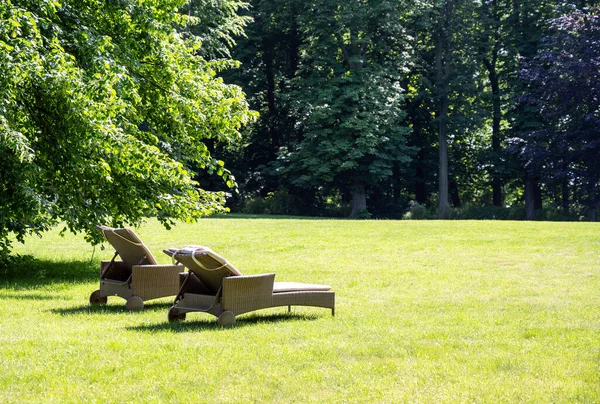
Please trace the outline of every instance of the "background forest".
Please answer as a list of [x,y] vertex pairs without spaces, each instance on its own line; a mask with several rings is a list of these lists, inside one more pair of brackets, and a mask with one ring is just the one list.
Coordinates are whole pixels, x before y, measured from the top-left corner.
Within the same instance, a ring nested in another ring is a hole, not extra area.
[[10,255],[12,239],[23,241],[26,234],[41,234],[59,224],[71,232],[85,232],[88,242],[102,241],[95,224],[138,225],[146,218],[155,217],[168,228],[177,220],[190,221],[228,209],[233,212],[368,218],[412,218],[596,220],[600,197],[600,19],[597,1],[506,0],[250,0],[111,0],[6,0],[0,7],[0,262]]
[[229,46],[212,47],[215,56],[228,55],[241,62],[240,68],[224,72],[225,81],[238,84],[245,92],[251,108],[260,112],[259,120],[244,129],[242,146],[213,152],[227,164],[238,180],[239,192],[228,202],[233,212],[390,218],[408,217],[595,220],[600,196],[598,188],[600,179],[600,31],[597,2],[584,1],[446,0],[429,1],[355,0],[254,0],[246,7],[238,3],[194,2],[201,10],[211,9],[226,20],[240,7],[245,36],[229,36]]

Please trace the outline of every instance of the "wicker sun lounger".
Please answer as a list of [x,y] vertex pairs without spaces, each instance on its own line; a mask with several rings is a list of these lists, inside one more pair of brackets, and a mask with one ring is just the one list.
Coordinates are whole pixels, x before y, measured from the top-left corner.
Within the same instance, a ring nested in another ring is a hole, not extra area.
[[[108,296],[119,296],[127,300],[126,307],[130,310],[141,310],[144,306],[144,301],[176,295],[179,289],[179,274],[184,268],[180,265],[158,265],[154,257],[140,239],[130,228],[112,228],[104,226],[98,226],[106,239],[116,251],[111,261],[101,261],[100,289],[93,292],[89,299],[91,304],[106,304]],[[115,260],[119,255],[122,260]]]
[[288,306],[288,311],[293,306],[310,306],[328,308],[335,314],[335,294],[329,285],[308,284],[288,282],[274,282],[275,274],[268,274],[244,276],[224,258],[206,247],[196,246],[187,246],[181,249],[172,249],[163,251],[190,270],[186,273],[180,274],[180,289],[170,310],[168,316],[170,322],[185,319],[188,312],[204,312],[217,316],[219,325],[234,325],[236,316],[244,313],[272,307]]

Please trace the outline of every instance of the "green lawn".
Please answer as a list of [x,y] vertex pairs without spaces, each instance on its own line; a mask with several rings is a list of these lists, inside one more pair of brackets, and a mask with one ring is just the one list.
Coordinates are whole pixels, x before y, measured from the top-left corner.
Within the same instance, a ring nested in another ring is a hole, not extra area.
[[312,308],[270,309],[239,317],[235,328],[218,328],[214,316],[198,313],[188,314],[186,322],[171,324],[166,321],[171,298],[147,303],[144,312],[126,312],[122,298],[109,298],[108,306],[88,306],[88,295],[98,287],[99,258],[110,259],[113,249],[95,251],[78,236],[59,237],[57,232],[16,246],[17,253],[35,255],[33,262],[10,269],[0,282],[0,403],[45,402],[174,402],[307,402],[360,403],[387,402],[436,403],[474,402],[495,403],[600,403],[600,223],[579,223],[435,221],[366,221],[234,218],[221,218],[180,225],[167,232],[153,220],[136,231],[161,262],[170,262],[160,249],[190,243],[210,246],[247,274],[277,272],[276,280],[332,284],[336,292],[336,317],[329,310]]

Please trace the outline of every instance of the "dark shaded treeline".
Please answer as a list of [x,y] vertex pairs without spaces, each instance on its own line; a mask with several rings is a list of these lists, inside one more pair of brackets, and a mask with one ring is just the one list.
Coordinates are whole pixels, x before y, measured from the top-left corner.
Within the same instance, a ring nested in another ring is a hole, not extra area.
[[341,2],[326,0],[251,1],[247,13],[254,19],[231,52],[242,68],[228,73],[225,78],[243,86],[251,105],[262,117],[246,130],[244,147],[223,154],[238,179],[241,193],[232,200],[233,210],[267,210],[273,213],[314,214],[347,214],[351,216],[400,217],[412,201],[436,210],[439,218],[450,217],[452,209],[468,206],[522,207],[523,218],[534,219],[542,208],[569,217],[588,215],[593,219],[598,205],[599,161],[598,106],[598,11],[592,2],[490,0],[478,2],[463,0],[420,1],[352,0]]

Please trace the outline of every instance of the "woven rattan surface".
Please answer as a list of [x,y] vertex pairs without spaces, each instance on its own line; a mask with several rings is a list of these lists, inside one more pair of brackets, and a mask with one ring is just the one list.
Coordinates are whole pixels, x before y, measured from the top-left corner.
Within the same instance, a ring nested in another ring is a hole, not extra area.
[[179,273],[183,271],[184,267],[180,265],[158,265],[150,252],[135,233],[130,229],[115,229],[104,226],[98,226],[107,240],[116,250],[115,259],[118,255],[121,260],[102,261],[99,295],[103,297],[112,296],[119,296],[126,299],[136,296],[144,301],[163,297],[174,296],[179,290]]
[[133,266],[132,271],[131,289],[134,296],[138,296],[145,300],[149,300],[169,296],[174,296],[178,293],[179,287],[179,273],[183,270],[183,266],[179,265],[141,265],[137,266]]
[[174,253],[172,257],[177,261],[181,263],[197,276],[204,285],[209,289],[210,293],[215,294],[221,288],[223,279],[230,276],[241,275],[237,269],[230,264],[225,259],[206,247],[193,246],[189,248],[184,248]]
[[124,261],[130,269],[133,265],[146,264],[157,264],[157,263],[153,255],[133,230],[126,228],[112,228],[104,226],[98,226],[106,239],[118,253],[122,261]]
[[128,282],[131,275],[131,268],[126,265],[123,261],[116,261],[101,261],[100,273],[103,274],[102,279],[107,280],[121,282]]
[[311,306],[331,309],[334,315],[335,303],[335,292],[327,285],[292,283],[288,282],[278,284],[278,290],[274,292],[275,274],[268,274],[244,276],[234,275],[231,264],[208,248],[195,246],[193,250],[189,248],[185,251],[172,249],[164,251],[191,271],[186,275],[180,275],[180,290],[172,307],[172,312],[183,313],[197,311],[209,313],[218,316],[225,312],[231,312],[234,316],[261,309],[283,306]]

